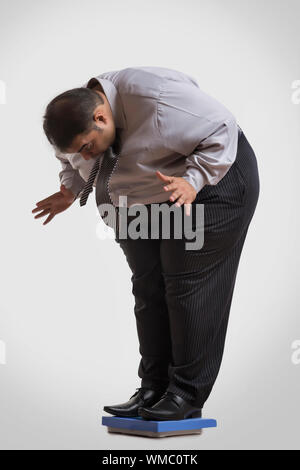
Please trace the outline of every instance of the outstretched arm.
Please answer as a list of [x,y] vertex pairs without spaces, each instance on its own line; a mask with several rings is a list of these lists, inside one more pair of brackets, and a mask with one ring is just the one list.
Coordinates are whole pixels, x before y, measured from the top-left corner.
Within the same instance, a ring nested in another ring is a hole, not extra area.
[[62,169],[59,174],[60,183],[67,188],[71,190],[76,200],[79,196],[83,188],[86,183],[77,170],[73,168],[66,157],[58,151],[56,151],[55,156],[61,163]]
[[47,219],[44,221],[43,225],[45,225],[51,221],[58,213],[62,212],[72,205],[76,198],[80,197],[80,193],[86,183],[79,174],[78,170],[74,169],[66,158],[57,151],[54,155],[61,161],[62,169],[59,174],[59,178],[61,183],[60,190],[48,197],[36,203],[36,207],[31,211],[38,214],[34,218],[39,218],[48,215]]

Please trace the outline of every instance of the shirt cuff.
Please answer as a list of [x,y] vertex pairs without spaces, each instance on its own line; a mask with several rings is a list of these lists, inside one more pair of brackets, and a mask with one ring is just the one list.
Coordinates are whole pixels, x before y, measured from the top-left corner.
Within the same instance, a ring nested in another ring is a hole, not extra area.
[[186,171],[182,177],[183,178],[192,185],[197,192],[198,193],[206,184],[206,183],[204,178],[199,169],[193,167],[189,167]]
[[75,175],[73,179],[72,183],[69,187],[67,184],[65,184],[66,188],[70,190],[74,195],[75,200],[81,197],[85,184],[85,181],[83,185],[81,177],[77,177],[77,175]]

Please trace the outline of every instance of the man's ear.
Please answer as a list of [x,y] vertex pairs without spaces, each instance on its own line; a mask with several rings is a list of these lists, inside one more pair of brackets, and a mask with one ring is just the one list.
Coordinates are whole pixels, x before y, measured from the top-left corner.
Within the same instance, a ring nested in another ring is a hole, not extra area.
[[93,118],[96,123],[107,123],[107,119],[105,115],[104,115],[102,110],[98,109],[99,110],[95,110]]

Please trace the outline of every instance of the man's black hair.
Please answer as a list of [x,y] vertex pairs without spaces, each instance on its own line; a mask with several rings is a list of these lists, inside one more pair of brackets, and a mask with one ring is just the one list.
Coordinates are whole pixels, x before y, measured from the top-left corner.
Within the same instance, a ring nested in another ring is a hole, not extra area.
[[58,148],[60,151],[65,152],[67,148],[71,146],[73,140],[78,134],[90,132],[93,128],[99,130],[95,125],[93,118],[93,113],[96,107],[100,104],[105,104],[103,99],[95,90],[83,87],[68,90],[57,96],[47,105],[45,113],[43,117],[43,129],[50,143]]

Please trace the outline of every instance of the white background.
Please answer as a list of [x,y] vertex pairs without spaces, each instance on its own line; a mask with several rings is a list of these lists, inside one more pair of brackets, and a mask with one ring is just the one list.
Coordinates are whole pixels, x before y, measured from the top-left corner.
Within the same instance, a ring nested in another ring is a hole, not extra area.
[[[157,0],[145,1],[11,0],[0,5],[0,78],[6,84],[6,104],[0,104],[1,161],[1,255],[0,339],[6,343],[6,365],[0,365],[0,448],[5,449],[256,449],[299,448],[300,390],[300,365],[292,364],[292,342],[300,338],[299,299],[299,193],[300,105],[292,102],[292,83],[300,78],[300,0]],[[103,406],[126,401],[140,385],[137,371],[140,358],[131,290],[130,271],[123,253],[113,239],[100,240],[96,226],[104,224],[98,215],[93,195],[84,209],[77,203],[43,227],[41,219],[35,220],[31,212],[36,202],[59,190],[58,174],[60,166],[42,130],[42,116],[47,103],[59,93],[83,84],[91,77],[107,71],[142,65],[169,67],[194,76],[202,89],[222,102],[235,116],[256,153],[261,181],[260,199],[242,253],[232,306],[222,367],[213,391],[204,409],[204,417],[218,419],[218,428],[205,431],[203,435],[156,439],[108,434],[101,420]]]

